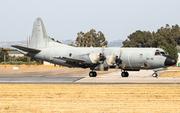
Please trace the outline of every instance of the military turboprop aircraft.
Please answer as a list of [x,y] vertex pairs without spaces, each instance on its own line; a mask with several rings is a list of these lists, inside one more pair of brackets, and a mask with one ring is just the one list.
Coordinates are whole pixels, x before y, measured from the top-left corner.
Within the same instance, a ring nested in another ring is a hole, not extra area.
[[94,71],[108,71],[109,68],[121,69],[122,73],[121,74],[122,77],[128,77],[129,75],[127,71],[138,71],[141,69],[152,69],[155,71],[152,75],[153,77],[157,77],[157,71],[163,70],[167,68],[169,66],[176,64],[176,59],[171,56],[167,55],[165,51],[163,49],[157,48],[119,48],[121,47],[116,48],[112,48],[92,47],[74,47],[58,43],[58,42],[54,41],[47,35],[43,22],[41,18],[37,18],[34,23],[31,37],[31,41],[29,47],[25,47],[16,45],[12,45],[12,46],[25,55],[33,58],[45,61],[59,65],[70,67],[74,67],[89,68],[92,70],[89,74],[90,77],[96,77],[97,75],[98,74]]

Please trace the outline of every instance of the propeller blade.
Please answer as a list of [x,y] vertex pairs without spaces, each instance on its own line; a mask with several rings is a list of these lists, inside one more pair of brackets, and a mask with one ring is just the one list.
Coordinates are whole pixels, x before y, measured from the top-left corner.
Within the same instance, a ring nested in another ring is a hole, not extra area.
[[100,64],[100,70],[103,71],[107,71],[109,67],[108,63],[107,63],[105,59],[104,62]]
[[105,47],[103,45],[102,47],[102,56],[104,56],[104,51]]
[[104,64],[102,64],[104,63],[100,64],[100,70],[103,71],[104,71]]
[[118,65],[115,66],[115,71],[118,72]]

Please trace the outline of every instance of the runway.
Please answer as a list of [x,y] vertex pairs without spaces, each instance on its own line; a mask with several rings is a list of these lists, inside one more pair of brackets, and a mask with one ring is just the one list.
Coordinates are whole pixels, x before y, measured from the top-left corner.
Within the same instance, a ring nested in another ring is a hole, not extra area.
[[110,77],[100,76],[95,78],[91,77],[0,77],[0,84],[8,83],[9,84],[15,83],[20,84],[180,84],[180,77],[161,77],[157,78],[147,77],[132,77],[124,78],[120,77],[118,78],[114,77]]
[[[83,75],[78,73],[82,72],[82,69],[74,69],[72,74],[72,69],[61,70],[57,69],[59,70],[46,70],[42,71],[34,70],[20,70],[12,71],[4,70],[0,70],[1,71],[0,78],[0,84],[47,84],[180,84],[180,77],[162,77],[154,78],[150,75],[154,72],[151,70],[143,70],[136,72],[129,72],[130,76],[128,77],[121,77],[121,72],[115,72],[113,71],[100,73],[99,72],[97,77],[90,77],[87,75],[89,71],[90,70],[83,70]],[[162,73],[163,72],[158,72],[158,74]],[[88,72],[85,75],[84,73]],[[53,74],[50,73],[54,72],[53,73]]]
[[0,83],[24,83],[22,84],[29,83],[34,84],[39,83],[44,84],[42,83],[47,84],[52,84],[59,83],[57,84],[68,83],[72,83],[76,82],[76,81],[81,79],[85,77],[0,77]]

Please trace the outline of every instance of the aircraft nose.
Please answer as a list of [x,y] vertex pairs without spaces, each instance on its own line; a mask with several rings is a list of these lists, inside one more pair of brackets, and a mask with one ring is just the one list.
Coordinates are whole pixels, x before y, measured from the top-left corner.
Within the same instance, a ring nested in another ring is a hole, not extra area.
[[177,60],[171,56],[167,56],[164,64],[166,66],[171,66],[177,63]]

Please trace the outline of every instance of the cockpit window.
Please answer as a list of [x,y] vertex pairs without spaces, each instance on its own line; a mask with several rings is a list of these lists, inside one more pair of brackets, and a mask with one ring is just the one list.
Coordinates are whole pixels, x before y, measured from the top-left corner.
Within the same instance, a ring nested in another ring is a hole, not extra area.
[[156,50],[155,55],[165,55],[168,54],[164,51],[162,51]]
[[159,50],[156,50],[155,55],[160,55]]
[[163,55],[165,55],[165,52],[159,52]]

